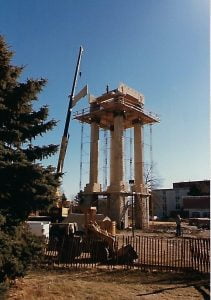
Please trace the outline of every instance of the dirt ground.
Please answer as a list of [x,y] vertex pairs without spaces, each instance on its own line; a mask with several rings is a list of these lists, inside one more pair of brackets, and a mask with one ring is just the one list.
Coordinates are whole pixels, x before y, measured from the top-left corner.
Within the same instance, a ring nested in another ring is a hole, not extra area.
[[139,270],[124,270],[116,269],[112,270],[102,269],[87,269],[85,270],[71,270],[63,271],[59,270],[45,271],[37,271],[29,273],[24,279],[18,280],[5,297],[0,299],[17,300],[36,300],[34,299],[51,300],[71,299],[80,300],[87,299],[98,300],[117,299],[115,300],[134,299],[169,299],[209,299],[209,275],[203,276],[197,274],[193,274],[157,273],[144,272]]
[[[80,269],[76,270],[70,269],[66,270],[38,270],[31,272],[24,278],[16,281],[15,285],[5,294],[0,295],[0,300],[36,300],[63,300],[70,299],[81,300],[85,299],[98,300],[116,299],[114,300],[135,299],[162,299],[166,300],[177,299],[210,299],[209,293],[210,279],[209,275],[202,275],[195,273],[184,274],[151,272],[145,272],[140,270],[130,269],[126,270],[116,267],[115,269],[109,270],[105,268],[87,269]],[[175,224],[172,222],[151,222],[150,229],[146,232],[136,230],[135,235],[160,236],[167,238],[175,236]],[[183,223],[183,237],[202,237],[207,238],[211,235],[209,230],[200,230],[193,226]],[[118,235],[131,235],[131,230],[118,231]]]
[[[153,236],[172,237],[170,238],[175,237],[176,230],[176,226],[175,222],[170,222],[154,221],[150,221],[150,228],[144,231],[142,230],[136,230],[134,231],[135,235]],[[191,226],[186,222],[182,222],[181,227],[182,236],[185,237],[209,238],[210,238],[210,230],[206,229],[200,229],[195,226]],[[132,233],[132,229],[127,229],[125,230],[117,231],[117,235],[131,235]]]

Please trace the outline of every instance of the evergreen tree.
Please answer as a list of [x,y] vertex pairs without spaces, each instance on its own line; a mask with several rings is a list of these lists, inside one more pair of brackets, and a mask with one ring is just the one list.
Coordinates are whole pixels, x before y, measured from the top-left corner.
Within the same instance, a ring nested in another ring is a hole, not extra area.
[[[1,288],[1,283],[8,279],[14,279],[20,276],[24,276],[29,268],[33,265],[34,267],[39,265],[42,261],[44,257],[44,252],[45,244],[42,238],[32,235],[26,226],[12,226],[12,228],[5,230],[4,223],[5,221],[0,214],[0,286]],[[1,300],[1,294],[0,297]]]
[[55,173],[55,169],[51,166],[45,167],[41,164],[41,160],[56,153],[58,146],[54,145],[40,146],[33,144],[36,138],[53,129],[56,124],[56,120],[47,120],[48,116],[48,106],[43,106],[37,110],[33,109],[33,102],[37,100],[37,96],[42,90],[46,83],[45,79],[36,80],[32,79],[27,79],[24,83],[18,81],[24,67],[15,66],[11,64],[13,53],[6,44],[3,37],[0,35],[0,212],[6,219],[5,225],[16,225],[27,219],[28,215],[33,211],[43,209],[50,208],[56,200],[56,190],[59,185],[59,175]]

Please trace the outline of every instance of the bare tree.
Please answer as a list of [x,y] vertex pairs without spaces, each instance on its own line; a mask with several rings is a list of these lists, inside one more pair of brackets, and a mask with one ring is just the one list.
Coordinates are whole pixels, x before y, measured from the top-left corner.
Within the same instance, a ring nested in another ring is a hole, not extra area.
[[155,198],[154,199],[154,195],[152,192],[153,190],[158,188],[162,186],[162,182],[163,180],[158,174],[156,169],[156,165],[154,163],[152,164],[146,164],[145,166],[144,179],[150,193],[149,202],[149,213],[153,218],[154,214],[154,211],[156,202],[157,202]]
[[159,175],[156,169],[156,164],[154,163],[152,164],[146,164],[145,166],[144,175],[144,179],[145,183],[150,191],[152,191],[154,189],[158,188],[162,186],[162,182],[163,180]]

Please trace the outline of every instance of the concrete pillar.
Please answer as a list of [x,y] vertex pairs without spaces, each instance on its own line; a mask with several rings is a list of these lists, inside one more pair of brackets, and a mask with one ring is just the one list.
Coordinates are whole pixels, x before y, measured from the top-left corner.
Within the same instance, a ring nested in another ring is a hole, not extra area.
[[98,150],[99,132],[99,128],[97,123],[96,122],[92,122],[91,125],[91,131],[90,156],[90,171],[89,178],[90,184],[92,184],[97,183],[98,179]]
[[89,184],[86,186],[85,191],[88,192],[99,192],[101,189],[100,185],[98,182],[98,157],[99,153],[98,149],[99,135],[99,127],[96,121],[93,121],[91,124],[91,131],[90,150],[90,163],[89,180]]
[[110,190],[113,191],[119,192],[124,191],[124,183],[123,178],[124,180],[123,165],[124,165],[123,158],[123,141],[124,121],[124,117],[122,113],[120,112],[121,113],[116,113],[114,119],[114,128],[113,133],[111,130],[111,141],[110,170]]
[[143,148],[143,142],[142,123],[138,122],[134,124],[134,175],[135,183],[134,187],[136,194],[134,203],[135,227],[140,229],[144,229],[149,227],[149,210],[148,212],[149,207],[148,203],[149,199],[147,194],[147,190],[144,183],[144,179]]
[[137,194],[135,195],[134,208],[135,227],[135,228],[140,229],[145,229],[149,228],[149,198],[147,194]]
[[115,173],[114,168],[115,161],[114,158],[114,131],[112,130],[110,130],[110,184],[114,184]]
[[134,124],[134,172],[135,188],[136,192],[141,192],[144,183],[144,179],[143,160],[143,151],[142,132],[142,127],[141,123],[138,123],[138,122]]
[[126,191],[126,185],[124,181],[124,165],[123,144],[124,140],[123,136],[124,130],[124,117],[122,112],[116,113],[115,111],[114,122],[114,131],[111,130],[111,135],[110,166],[110,185],[108,189],[110,193],[110,198],[108,201],[109,213],[109,217],[113,220],[111,221],[116,221],[118,228],[121,228],[121,221],[127,226],[127,211],[124,210],[125,204],[125,197],[120,193]]

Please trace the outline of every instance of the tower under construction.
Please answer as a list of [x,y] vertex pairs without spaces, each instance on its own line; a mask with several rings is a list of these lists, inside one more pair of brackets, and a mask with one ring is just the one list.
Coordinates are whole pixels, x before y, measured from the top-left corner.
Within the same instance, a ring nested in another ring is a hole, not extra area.
[[[159,122],[159,118],[155,115],[149,112],[144,109],[144,96],[140,93],[130,88],[124,84],[120,84],[118,88],[110,91],[107,88],[107,92],[98,97],[90,97],[89,101],[90,107],[86,110],[75,113],[74,118],[82,122],[90,124],[91,129],[90,142],[90,158],[89,181],[84,189],[83,194],[84,198],[91,203],[94,201],[98,201],[98,197],[103,195],[106,199],[106,212],[112,221],[116,221],[118,228],[128,227],[128,203],[127,199],[132,196],[134,200],[134,211],[135,227],[143,229],[148,227],[149,223],[149,193],[147,187],[144,182],[144,169],[143,146],[143,126],[147,124],[151,124]],[[110,181],[106,189],[102,191],[98,176],[99,170],[99,132],[100,128],[110,132]],[[131,186],[124,179],[124,131],[129,128],[133,128],[134,134],[133,150],[134,152],[134,177]]]

